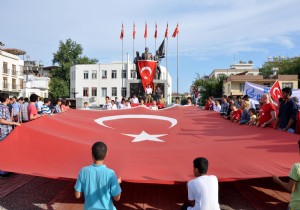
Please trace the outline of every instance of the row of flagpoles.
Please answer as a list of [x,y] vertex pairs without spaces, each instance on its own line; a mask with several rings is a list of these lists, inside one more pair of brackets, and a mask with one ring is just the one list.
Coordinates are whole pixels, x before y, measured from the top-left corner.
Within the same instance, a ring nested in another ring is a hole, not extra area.
[[[173,38],[177,38],[177,95],[179,92],[178,85],[179,87],[178,80],[178,44],[179,26],[177,22],[177,25],[172,35]],[[163,38],[167,40],[166,45],[166,65],[167,73],[166,71],[167,79],[167,85],[168,83],[168,69],[167,65],[168,59],[167,52],[168,54],[168,39],[169,31],[168,24],[167,22],[165,33]],[[120,39],[122,40],[122,66],[123,64],[123,39],[125,34],[124,27],[123,22],[120,35]],[[133,43],[133,59],[134,57],[134,43],[136,36],[136,27],[134,21],[133,23],[133,29],[132,33]],[[145,37],[145,47],[147,46],[148,28],[147,22],[145,22],[144,39]],[[156,40],[158,36],[158,27],[156,22],[155,24],[155,31],[154,35],[155,41],[155,53],[156,51]],[[122,81],[122,88],[123,86],[123,79]]]
[[[172,35],[173,39],[174,38],[179,34],[179,27],[177,22],[177,25]],[[147,39],[148,35],[148,26],[146,21],[145,25],[144,38]],[[120,37],[121,40],[123,40],[125,34],[124,30],[124,26],[122,22],[122,27]],[[154,38],[157,39],[158,33],[158,27],[156,22],[155,25],[155,29]],[[137,38],[136,37],[136,27],[134,22],[133,24],[133,39]],[[168,22],[166,28],[165,32],[165,36],[164,37],[168,39]]]

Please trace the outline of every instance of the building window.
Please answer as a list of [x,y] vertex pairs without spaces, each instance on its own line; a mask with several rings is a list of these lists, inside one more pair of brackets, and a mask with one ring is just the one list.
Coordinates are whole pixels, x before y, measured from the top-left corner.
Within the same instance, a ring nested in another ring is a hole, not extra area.
[[88,97],[89,93],[89,88],[88,87],[84,87],[83,90],[83,96]]
[[97,88],[96,87],[92,87],[92,96],[97,96]]
[[7,80],[8,82],[7,77],[3,77],[3,89],[8,89],[8,83]]
[[271,86],[270,83],[264,83],[262,84],[266,87],[270,87]]
[[102,70],[102,79],[107,79],[107,70]]
[[128,96],[127,95],[127,91],[126,87],[123,87],[121,92],[121,96],[124,97]]
[[12,89],[15,90],[17,89],[16,80],[17,79],[12,79]]
[[84,71],[84,79],[88,79],[88,71]]
[[282,85],[282,89],[286,87],[288,87],[292,89],[293,89],[293,83],[291,82],[283,82]]
[[117,77],[117,71],[116,70],[112,70],[111,77],[112,79],[116,79]]
[[136,70],[131,70],[131,72],[129,73],[131,73],[130,77],[133,79],[137,78],[136,77],[136,72],[137,74]]
[[117,87],[112,87],[112,96],[116,97],[117,95]]
[[12,65],[12,75],[15,76],[16,76],[17,72],[16,71],[16,65]]
[[8,74],[9,72],[8,71],[8,67],[7,62],[3,62],[3,73]]
[[98,71],[94,70],[92,72],[92,79],[97,79],[97,72]]
[[101,95],[102,97],[106,97],[107,95],[107,88],[102,88],[101,91]]
[[244,88],[245,84],[244,83],[240,83],[239,86],[239,88],[240,92],[244,92]]
[[127,78],[127,71],[126,70],[122,70],[122,78]]
[[23,89],[23,79],[19,79],[19,89]]

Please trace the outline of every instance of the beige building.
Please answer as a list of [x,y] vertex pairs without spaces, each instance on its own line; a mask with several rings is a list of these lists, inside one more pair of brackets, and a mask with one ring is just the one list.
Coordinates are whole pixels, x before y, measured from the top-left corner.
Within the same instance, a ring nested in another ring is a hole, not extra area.
[[233,64],[229,67],[231,68],[223,69],[214,69],[209,76],[209,78],[219,78],[223,76],[225,76],[229,77],[230,75],[234,75],[244,73],[247,75],[259,75],[259,69],[255,68],[253,68],[253,63],[239,63],[237,64]]
[[292,88],[293,89],[298,89],[298,76],[296,75],[274,75],[272,78],[268,79],[263,79],[263,75],[255,75],[257,76],[251,75],[232,75],[227,78],[227,79],[223,81],[223,93],[226,95],[232,95],[234,96],[243,95],[245,83],[246,81],[249,82],[261,85],[268,87],[270,87],[274,84],[276,80],[278,80],[281,88],[288,87]]

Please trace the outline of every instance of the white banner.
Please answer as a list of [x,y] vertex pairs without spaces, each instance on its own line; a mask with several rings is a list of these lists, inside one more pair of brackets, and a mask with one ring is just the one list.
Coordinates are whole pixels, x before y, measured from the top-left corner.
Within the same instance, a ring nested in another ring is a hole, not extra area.
[[[244,95],[248,95],[255,103],[258,103],[259,99],[261,98],[262,94],[267,93],[269,93],[271,88],[270,87],[266,87],[262,85],[257,84],[249,82],[245,82],[244,92],[243,93]],[[300,101],[300,89],[293,89],[292,92],[292,96],[290,97],[297,97]]]
[[248,95],[250,99],[256,102],[254,103],[258,103],[259,100],[264,93],[269,93],[270,91],[270,87],[266,87],[262,85],[260,85],[253,83],[249,82],[245,82],[244,93],[242,94],[247,95]]

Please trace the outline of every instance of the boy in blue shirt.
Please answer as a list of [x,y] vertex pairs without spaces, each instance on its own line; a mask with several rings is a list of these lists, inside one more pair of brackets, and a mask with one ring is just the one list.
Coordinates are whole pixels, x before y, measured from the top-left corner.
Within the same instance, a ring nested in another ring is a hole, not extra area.
[[84,195],[85,201],[84,205],[84,209],[97,209],[114,210],[116,209],[113,204],[113,200],[117,201],[120,200],[121,193],[121,189],[119,183],[121,183],[121,178],[117,179],[115,172],[111,169],[107,168],[104,164],[104,160],[107,152],[107,146],[102,142],[96,142],[92,147],[93,164],[89,166],[83,167],[80,171],[78,178],[75,185],[75,197],[78,199]]

